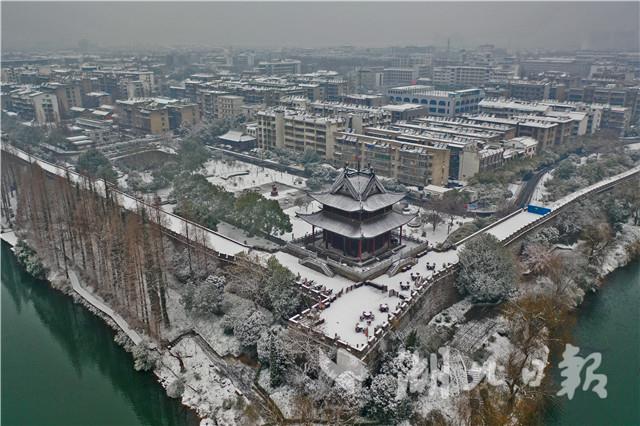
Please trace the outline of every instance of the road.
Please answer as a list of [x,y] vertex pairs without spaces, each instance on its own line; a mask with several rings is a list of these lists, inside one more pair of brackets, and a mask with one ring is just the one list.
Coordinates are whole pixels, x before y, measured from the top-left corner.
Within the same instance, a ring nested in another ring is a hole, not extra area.
[[512,211],[526,207],[529,203],[532,197],[536,187],[542,177],[549,171],[550,167],[545,167],[533,173],[533,175],[526,183],[519,193],[514,203]]

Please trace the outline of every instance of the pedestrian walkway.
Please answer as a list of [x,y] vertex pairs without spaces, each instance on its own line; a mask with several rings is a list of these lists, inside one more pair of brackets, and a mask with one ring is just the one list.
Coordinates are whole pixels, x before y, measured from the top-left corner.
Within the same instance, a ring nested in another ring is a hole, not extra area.
[[93,306],[111,318],[133,342],[136,345],[142,341],[142,337],[134,330],[129,325],[119,314],[114,311],[95,295],[83,288],[77,275],[73,270],[69,269],[68,274],[74,291]]

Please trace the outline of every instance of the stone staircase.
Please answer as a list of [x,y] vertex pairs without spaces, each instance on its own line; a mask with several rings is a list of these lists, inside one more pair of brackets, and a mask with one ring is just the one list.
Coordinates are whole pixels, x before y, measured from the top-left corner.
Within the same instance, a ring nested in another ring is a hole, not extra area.
[[406,259],[401,259],[393,263],[386,272],[389,277],[391,277],[395,275],[403,268],[408,265],[414,266],[417,262],[418,261],[414,258],[404,258]]
[[332,277],[335,275],[334,271],[325,263],[319,259],[314,257],[305,257],[299,261],[299,263],[312,269],[322,273],[327,276]]

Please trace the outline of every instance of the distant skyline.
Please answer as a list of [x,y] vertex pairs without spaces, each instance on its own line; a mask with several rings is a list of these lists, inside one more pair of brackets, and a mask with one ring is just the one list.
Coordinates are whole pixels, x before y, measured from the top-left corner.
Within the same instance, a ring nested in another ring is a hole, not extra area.
[[82,38],[99,47],[167,47],[181,45],[197,45],[251,47],[315,47],[349,45],[366,47],[400,45],[445,45],[450,38],[453,47],[470,47],[488,43],[512,49],[614,49],[638,50],[640,2],[533,3],[527,2],[389,3],[269,2],[247,3],[118,2],[114,3],[32,2],[2,2],[2,50],[57,49],[77,48]]

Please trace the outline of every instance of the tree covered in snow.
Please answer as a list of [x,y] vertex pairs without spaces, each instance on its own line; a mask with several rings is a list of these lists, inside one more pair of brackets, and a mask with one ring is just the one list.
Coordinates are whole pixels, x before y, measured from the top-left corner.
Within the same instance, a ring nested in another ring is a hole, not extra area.
[[233,333],[245,348],[250,348],[255,346],[262,333],[266,330],[268,324],[266,316],[258,310],[254,310],[243,316],[239,316],[237,319],[233,329]]
[[233,216],[226,218],[229,222],[237,224],[251,235],[261,233],[271,235],[279,235],[292,231],[292,225],[288,215],[284,213],[277,200],[268,199],[256,192],[246,192],[241,195],[235,200]]
[[366,412],[371,416],[383,422],[396,423],[407,417],[410,412],[409,401],[406,397],[402,399],[398,397],[398,380],[390,374],[378,374],[373,378],[368,392],[366,393],[368,397],[366,408]]
[[[193,280],[203,280],[217,271],[217,261],[211,256],[205,255],[191,248],[185,248],[181,250],[177,250],[170,254],[170,259],[171,269],[175,277],[182,283],[187,283]],[[192,235],[189,236],[194,239],[197,235]]]
[[493,235],[483,234],[465,244],[459,256],[459,262],[460,268],[456,282],[457,289],[464,295],[468,295],[473,302],[499,302],[509,297],[513,292],[517,278],[515,262],[511,254]]
[[560,233],[558,229],[554,226],[547,226],[534,233],[530,235],[525,239],[526,243],[535,243],[546,244],[550,245],[558,243],[560,239]]
[[283,383],[284,379],[284,375],[288,362],[288,349],[281,337],[283,329],[279,326],[263,331],[256,344],[256,351],[258,359],[261,363],[269,368],[271,386],[275,388]]
[[167,387],[167,395],[171,398],[177,399],[182,397],[185,389],[185,382],[183,377],[181,376],[172,381]]
[[27,245],[24,240],[20,239],[17,243],[15,249],[15,253],[18,260],[29,274],[38,279],[44,279],[46,276],[46,270],[33,249]]
[[136,371],[147,371],[152,370],[155,366],[158,360],[158,353],[148,348],[149,343],[147,341],[143,341],[133,347],[132,351],[132,355],[134,359],[134,367]]
[[223,310],[225,278],[220,276],[210,275],[198,285],[189,284],[186,293],[182,299],[184,305],[186,309],[198,315],[220,315]]
[[267,263],[267,274],[265,279],[264,288],[267,303],[265,307],[271,310],[277,319],[286,320],[295,314],[301,303],[300,293],[295,289],[295,280],[296,278],[290,270],[279,263],[275,257],[271,257]]
[[281,385],[284,380],[284,374],[286,366],[285,357],[281,349],[277,344],[276,339],[271,339],[269,343],[269,361],[270,383],[272,387],[276,387]]
[[552,249],[551,245],[535,242],[537,243],[531,243],[526,245],[523,251],[523,262],[532,273],[538,275],[543,275],[547,273],[557,265],[559,261],[559,257]]
[[382,365],[381,372],[392,376],[397,378],[406,376],[410,372],[414,365],[415,361],[414,356],[412,352],[406,350],[402,350],[393,357],[389,359]]
[[361,384],[351,379],[348,375],[340,375],[336,380],[333,386],[324,392],[321,407],[325,418],[332,424],[352,424],[356,415],[360,412],[363,407],[365,400],[363,396]]
[[423,218],[424,223],[429,223],[432,227],[432,231],[436,232],[435,231],[437,226],[438,225],[443,222],[443,218],[442,217],[438,212],[434,210],[424,215]]
[[604,222],[590,224],[584,227],[580,236],[585,243],[585,249],[588,259],[596,264],[601,261],[605,250],[613,241],[614,234],[609,223]]

